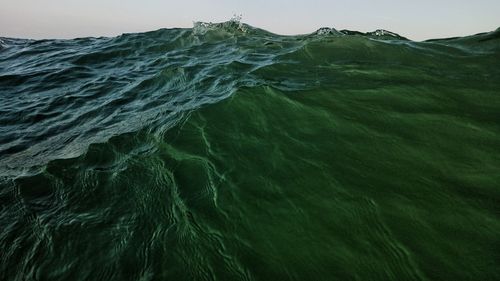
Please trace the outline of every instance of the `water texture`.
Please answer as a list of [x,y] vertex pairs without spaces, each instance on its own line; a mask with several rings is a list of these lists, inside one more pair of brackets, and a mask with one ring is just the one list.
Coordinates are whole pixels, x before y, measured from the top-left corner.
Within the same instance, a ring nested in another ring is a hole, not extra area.
[[368,33],[323,28],[309,35],[281,36],[235,21],[216,24],[198,23],[191,29],[166,29],[111,38],[83,38],[71,40],[33,40],[0,38],[0,280],[500,280],[500,30],[466,37],[415,42],[383,29]]

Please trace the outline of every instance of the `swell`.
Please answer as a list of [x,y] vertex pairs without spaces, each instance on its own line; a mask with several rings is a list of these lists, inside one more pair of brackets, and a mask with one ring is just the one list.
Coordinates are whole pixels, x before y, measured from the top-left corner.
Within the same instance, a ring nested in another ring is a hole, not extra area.
[[27,40],[2,38],[0,54],[0,214],[1,275],[10,279],[213,280],[462,280],[471,279],[494,280],[500,276],[495,264],[500,228],[498,216],[498,186],[500,117],[498,31],[461,38],[416,42],[387,31],[364,33],[329,28],[298,36],[280,36],[235,21],[217,24],[199,23],[192,29],[167,29],[112,38],[83,38],[72,40]]
[[[311,35],[291,36],[280,36],[234,21],[217,24],[197,23],[193,29],[167,29],[137,34],[127,34],[114,38],[83,38],[71,40],[42,40],[2,39],[3,50],[0,54],[0,77],[2,112],[0,151],[2,173],[15,174],[18,168],[28,169],[42,166],[52,159],[75,157],[83,153],[89,144],[106,141],[110,137],[150,126],[153,131],[160,127],[164,130],[177,123],[181,115],[207,104],[215,103],[228,97],[238,89],[266,84],[283,89],[297,90],[321,84],[337,83],[346,72],[332,74],[341,74],[332,78],[327,72],[349,64],[356,68],[363,64],[381,64],[388,67],[410,65],[424,71],[430,69],[439,75],[440,65],[457,60],[477,59],[486,60],[498,57],[498,52],[488,52],[472,56],[463,45],[470,46],[469,40],[457,47],[456,39],[417,43],[387,31],[379,30],[366,34],[343,30],[321,29]],[[485,39],[479,39],[473,48],[476,52]],[[484,36],[497,41],[496,32]],[[317,78],[311,79],[310,71],[318,72]],[[299,64],[305,66],[297,70]]]

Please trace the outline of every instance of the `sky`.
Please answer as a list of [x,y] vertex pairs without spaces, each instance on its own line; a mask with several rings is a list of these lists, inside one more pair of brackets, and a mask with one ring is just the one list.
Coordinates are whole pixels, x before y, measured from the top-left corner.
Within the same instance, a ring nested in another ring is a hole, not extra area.
[[0,37],[31,38],[35,39],[113,36],[125,33],[148,31],[161,28],[184,27],[192,27],[194,21],[215,22],[227,21],[235,15],[242,15],[242,22],[280,34],[301,34],[313,32],[321,27],[333,27],[337,29],[347,29],[365,32],[380,29],[386,29],[414,40],[470,35],[482,32],[494,30],[500,26],[500,0],[371,0],[212,0],[90,0],[0,0]]

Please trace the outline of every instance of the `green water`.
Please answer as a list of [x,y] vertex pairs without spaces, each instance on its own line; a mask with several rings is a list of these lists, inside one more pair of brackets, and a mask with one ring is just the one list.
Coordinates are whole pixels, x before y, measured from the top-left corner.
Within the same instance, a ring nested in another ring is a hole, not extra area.
[[[207,26],[193,38],[195,30],[170,30],[142,35],[165,41],[148,49],[149,65],[141,55],[142,44],[132,46],[127,58],[102,62],[81,54],[76,58],[97,69],[91,79],[71,68],[71,80],[60,79],[44,89],[47,77],[16,65],[9,53],[0,63],[1,99],[12,101],[2,107],[2,160],[0,231],[1,260],[0,275],[5,280],[500,280],[500,44],[498,31],[469,37],[415,43],[400,37],[341,33],[334,30],[304,36],[290,37],[275,35],[239,24],[237,30],[231,22],[221,26]],[[33,121],[32,112],[17,110],[32,102],[43,108],[43,97],[30,102],[29,97],[47,90],[49,108],[62,107],[52,118]],[[65,125],[65,120],[75,127],[51,130],[48,137],[28,138],[30,132]],[[91,81],[103,82],[101,95],[89,95]],[[89,100],[64,106],[73,91]],[[88,110],[96,99],[110,102],[97,113]],[[47,44],[74,44],[92,46],[85,38],[83,42],[51,42]],[[110,52],[117,46],[97,45],[99,52]],[[69,119],[68,110],[81,118]],[[65,58],[59,52],[46,57]],[[127,46],[140,38],[127,39]],[[13,127],[19,133],[10,138]],[[15,95],[18,106],[11,105]]]

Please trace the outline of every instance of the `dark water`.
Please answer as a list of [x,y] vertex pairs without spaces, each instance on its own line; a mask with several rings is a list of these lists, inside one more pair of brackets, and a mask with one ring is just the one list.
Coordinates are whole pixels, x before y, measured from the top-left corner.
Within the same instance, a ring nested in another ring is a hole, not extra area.
[[91,38],[43,41],[0,38],[0,280],[500,280],[500,30],[468,37],[415,42],[388,32],[363,33],[322,29],[310,35],[280,36],[233,21],[221,24],[196,24],[193,29],[168,29],[109,38]]

